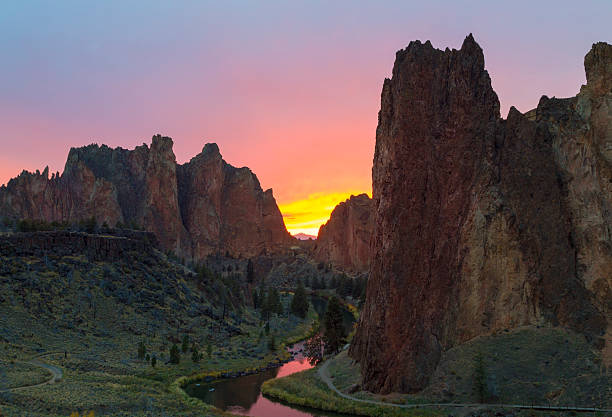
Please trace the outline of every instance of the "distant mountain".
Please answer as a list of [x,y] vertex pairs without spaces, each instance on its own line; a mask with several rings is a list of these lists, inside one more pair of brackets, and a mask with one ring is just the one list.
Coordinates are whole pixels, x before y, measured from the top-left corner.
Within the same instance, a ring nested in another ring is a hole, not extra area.
[[299,233],[292,236],[295,238],[296,238],[300,240],[316,240],[317,238],[317,236],[307,234],[303,233]]
[[372,201],[367,194],[360,194],[338,204],[334,209],[327,223],[321,226],[314,251],[315,260],[326,262],[330,262],[343,270],[357,272],[367,271],[370,263],[370,249],[369,245],[373,227],[373,210]]
[[70,150],[63,174],[49,174],[48,169],[34,173],[24,172],[0,188],[0,217],[67,222],[77,222],[94,216],[99,224],[106,223],[113,228],[117,223],[131,227],[138,226],[154,233],[164,250],[173,251],[182,258],[198,260],[215,253],[247,257],[273,252],[290,244],[294,240],[287,231],[271,189],[263,191],[255,174],[248,167],[236,168],[224,162],[216,144],[206,144],[202,152],[183,165],[178,165],[175,158],[172,138],[155,135],[149,148],[146,143],[131,150],[94,144]]

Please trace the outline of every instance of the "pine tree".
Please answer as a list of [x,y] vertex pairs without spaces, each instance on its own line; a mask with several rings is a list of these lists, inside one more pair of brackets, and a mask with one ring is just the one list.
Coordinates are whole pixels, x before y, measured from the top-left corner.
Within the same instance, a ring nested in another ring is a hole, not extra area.
[[267,303],[267,307],[270,313],[282,314],[283,310],[282,305],[280,301],[280,297],[277,289],[273,288],[268,294]]
[[212,356],[212,350],[213,352],[212,344],[209,342],[207,345],[207,354],[209,358],[209,360]]
[[143,341],[140,341],[138,345],[138,359],[144,359],[146,354],[146,349],[145,345]]
[[156,366],[157,360],[156,356],[153,356],[151,359],[151,365],[154,369]]
[[343,319],[342,310],[339,299],[335,296],[333,296],[328,303],[327,309],[324,315],[323,326],[323,339],[325,343],[325,349],[326,353],[337,353],[345,342],[346,332],[343,323]]
[[303,284],[300,279],[297,288],[292,299],[291,306],[291,312],[295,315],[303,319],[306,317],[309,308],[309,304]]
[[189,337],[188,335],[184,335],[181,348],[182,352],[185,353],[189,350]]
[[249,259],[247,264],[246,273],[246,278],[248,283],[253,283],[255,279],[254,268],[253,263],[251,259]]
[[271,351],[275,351],[276,349],[276,344],[275,339],[273,335],[271,335],[268,341],[268,349]]
[[179,364],[180,362],[180,354],[178,346],[175,344],[174,343],[170,350],[170,363],[175,364]]

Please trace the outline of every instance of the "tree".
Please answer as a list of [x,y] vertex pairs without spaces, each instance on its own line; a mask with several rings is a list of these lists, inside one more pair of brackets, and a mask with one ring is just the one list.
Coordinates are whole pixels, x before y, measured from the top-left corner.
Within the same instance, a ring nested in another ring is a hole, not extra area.
[[327,309],[324,315],[323,326],[323,338],[325,345],[325,353],[337,353],[345,342],[346,332],[343,323],[342,307],[341,307],[339,299],[334,295],[328,302]]
[[209,358],[209,360],[212,356],[212,344],[209,342],[207,345],[207,354]]
[[174,343],[170,350],[170,357],[169,362],[173,364],[179,364],[180,362],[180,354],[178,346]]
[[275,287],[269,291],[267,299],[267,308],[269,312],[278,314],[282,314],[283,310],[278,291]]
[[146,349],[145,345],[143,341],[140,341],[138,345],[138,359],[144,359],[146,354]]
[[185,334],[182,340],[182,344],[181,349],[183,353],[186,353],[189,349],[189,336]]
[[322,360],[324,348],[322,336],[318,333],[306,341],[305,346],[305,354],[308,359],[309,363],[313,366],[315,366]]
[[97,223],[96,218],[92,216],[83,222],[83,226],[86,232],[90,234],[96,233],[95,232],[97,227]]
[[269,335],[270,331],[270,326],[269,322],[266,322],[265,331],[266,335]]
[[301,279],[298,283],[298,286],[294,293],[292,300],[290,309],[293,314],[303,319],[306,317],[309,308],[309,304],[303,284],[302,284]]
[[253,303],[255,309],[258,309],[260,306],[260,302],[259,293],[258,295],[257,289],[254,289],[252,293]]
[[151,359],[151,365],[154,369],[155,368],[157,361],[156,355],[155,357],[154,355]]
[[197,349],[194,349],[192,353],[192,361],[195,363],[199,362],[202,358],[203,355],[199,353]]
[[253,283],[255,279],[254,268],[253,263],[251,259],[249,259],[247,264],[246,273],[247,282],[249,283]]
[[486,374],[483,356],[481,352],[478,352],[475,358],[474,365],[474,391],[477,396],[480,403],[484,403],[486,401],[487,395]]
[[271,351],[275,351],[276,349],[276,344],[275,339],[273,335],[271,335],[268,341],[268,349]]

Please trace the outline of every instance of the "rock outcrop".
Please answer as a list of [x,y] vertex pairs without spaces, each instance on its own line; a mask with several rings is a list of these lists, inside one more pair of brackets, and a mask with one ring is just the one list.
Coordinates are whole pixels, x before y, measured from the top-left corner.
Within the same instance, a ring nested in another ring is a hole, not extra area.
[[248,167],[236,168],[228,164],[223,160],[216,144],[207,144],[201,153],[185,164],[178,167],[178,187],[182,218],[192,238],[191,251],[196,258],[201,258],[210,253],[210,248],[219,248],[222,253],[241,254],[252,256],[277,251],[294,241],[287,231],[271,189],[263,191],[257,178]]
[[141,254],[151,254],[157,246],[157,240],[154,234],[150,232],[132,231],[124,230],[115,235],[105,234],[90,234],[78,232],[62,231],[54,231],[19,233],[12,234],[0,237],[0,255],[9,257],[18,256],[33,256],[38,258],[72,256],[76,254],[86,256],[93,261],[113,261],[121,259],[128,252],[133,252]]
[[327,223],[320,227],[314,251],[316,261],[329,262],[343,270],[355,272],[365,271],[369,268],[370,258],[370,242],[373,226],[373,208],[372,201],[367,194],[361,194],[357,196],[352,196],[344,202],[342,202],[335,207]]
[[201,259],[212,253],[228,253],[234,256],[254,256],[280,249],[293,241],[286,229],[271,190],[263,191],[255,175],[247,168],[235,168],[223,161],[216,144],[207,144],[202,153],[184,165],[177,165],[172,148],[172,139],[155,135],[150,148],[144,144],[132,150],[94,145],[71,149],[62,175],[54,174],[49,178],[48,169],[32,174],[25,171],[0,189],[0,215],[16,219],[30,219],[74,222],[93,217],[100,223],[136,225],[154,233],[163,249],[170,250],[187,259]]
[[584,334],[597,348],[609,349],[612,305],[612,45],[597,43],[584,59],[588,83],[574,99],[541,99],[537,109],[527,117],[512,107],[506,120],[500,118],[498,100],[484,66],[483,52],[470,34],[459,49],[441,51],[417,41],[397,53],[392,78],[384,81],[378,125],[373,171],[374,230],[372,240],[372,260],[365,307],[349,354],[360,363],[365,386],[368,390],[413,392],[422,389],[435,369],[442,352],[473,337],[523,325],[544,323],[566,327]]

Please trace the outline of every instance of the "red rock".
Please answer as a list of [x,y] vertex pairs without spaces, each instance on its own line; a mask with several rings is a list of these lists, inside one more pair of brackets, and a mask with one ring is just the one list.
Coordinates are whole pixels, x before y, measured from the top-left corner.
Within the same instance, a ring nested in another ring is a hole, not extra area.
[[512,108],[506,121],[499,117],[499,103],[484,66],[483,53],[470,34],[459,50],[435,50],[430,43],[411,42],[407,49],[397,52],[392,79],[384,80],[373,170],[374,231],[372,241],[372,261],[366,301],[350,353],[361,365],[364,387],[369,390],[415,392],[425,387],[443,351],[474,337],[521,325],[545,322],[580,331],[601,348],[604,333],[610,334],[612,242],[609,231],[612,224],[610,216],[610,158],[603,151],[612,145],[610,106],[609,45],[596,45],[585,61],[587,68],[597,68],[577,98],[563,100],[542,100],[536,112],[528,118]]
[[320,227],[314,250],[315,260],[333,264],[343,270],[354,272],[368,271],[370,260],[370,242],[373,226],[373,210],[372,201],[365,193],[357,196],[352,196],[344,202],[338,204],[331,214],[329,221]]
[[172,139],[155,135],[150,148],[145,144],[132,150],[94,145],[71,149],[62,175],[48,179],[48,169],[42,174],[23,173],[0,189],[0,215],[18,219],[32,219],[75,222],[94,216],[100,224],[105,222],[112,226],[119,222],[130,225],[136,224],[155,234],[162,247],[188,259],[201,259],[210,253],[217,253],[248,257],[279,250],[294,241],[287,231],[271,190],[263,191],[255,175],[247,168],[235,168],[223,161],[216,144],[207,144],[202,153],[186,164],[177,165],[172,148]]

